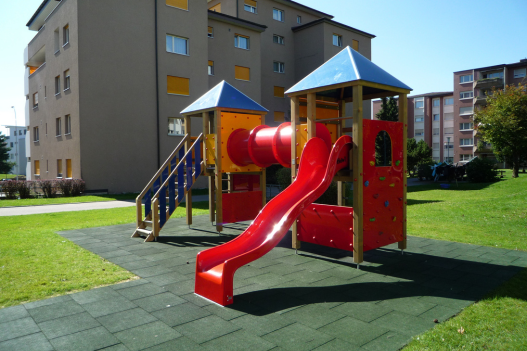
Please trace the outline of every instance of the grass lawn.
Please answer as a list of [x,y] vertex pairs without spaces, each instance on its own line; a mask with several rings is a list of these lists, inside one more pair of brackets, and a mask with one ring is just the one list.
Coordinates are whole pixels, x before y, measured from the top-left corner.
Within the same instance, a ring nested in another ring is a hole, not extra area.
[[[527,251],[527,175],[522,173],[518,179],[511,179],[511,172],[508,170],[504,181],[491,184],[460,184],[458,189],[454,184],[450,190],[437,190],[438,184],[408,187],[408,234],[430,238]],[[458,315],[414,339],[404,350],[527,350],[527,268],[512,279],[478,302],[466,308]],[[463,334],[458,332],[462,326],[464,330]]]
[[[72,292],[91,289],[97,286],[112,284],[125,280],[136,278],[133,274],[60,236],[55,232],[67,230],[131,223],[135,221],[135,207],[32,215],[23,216],[1,217],[2,236],[0,243],[0,308]],[[193,203],[193,214],[198,215],[208,213],[208,202]],[[172,217],[184,217],[186,208],[180,206]]]
[[[95,202],[121,200],[119,201],[128,200],[135,200],[139,193],[127,193],[125,194],[92,195],[85,195],[74,197],[41,198],[25,199],[16,199],[12,200],[4,199],[0,199],[0,208],[6,207],[30,206],[74,203]],[[208,189],[193,189],[192,191],[193,195],[208,195]]]
[[[13,179],[17,177],[17,175],[15,174],[0,174],[0,179]],[[24,177],[26,176],[20,175],[18,176],[20,177]]]

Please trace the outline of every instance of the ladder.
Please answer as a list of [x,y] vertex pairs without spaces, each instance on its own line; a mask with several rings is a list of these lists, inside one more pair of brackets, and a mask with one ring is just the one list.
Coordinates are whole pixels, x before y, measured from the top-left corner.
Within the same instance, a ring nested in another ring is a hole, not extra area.
[[[186,152],[184,146],[190,144],[191,138],[187,133],[182,140],[136,199],[136,212],[137,228],[131,237],[135,237],[146,236],[145,242],[156,240],[162,228],[195,183],[196,179],[204,172],[204,163],[201,158],[203,139],[203,134],[199,135]],[[143,212],[143,201],[144,203],[144,215]]]

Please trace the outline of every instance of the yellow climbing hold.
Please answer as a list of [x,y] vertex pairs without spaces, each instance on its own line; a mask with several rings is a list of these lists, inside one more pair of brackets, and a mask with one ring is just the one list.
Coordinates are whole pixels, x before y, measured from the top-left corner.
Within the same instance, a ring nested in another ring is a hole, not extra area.
[[393,187],[395,187],[395,185],[396,184],[392,183],[388,186]]
[[393,218],[393,222],[395,222],[397,218],[395,215]]
[[369,162],[370,166],[375,166],[375,162],[373,161],[371,161]]

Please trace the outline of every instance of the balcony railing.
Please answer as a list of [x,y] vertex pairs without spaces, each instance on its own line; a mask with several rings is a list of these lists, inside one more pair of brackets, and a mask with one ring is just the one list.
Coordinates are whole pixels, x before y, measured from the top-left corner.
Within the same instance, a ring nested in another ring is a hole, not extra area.
[[486,97],[483,97],[477,96],[475,97],[474,98],[474,102],[473,100],[474,105],[485,106],[486,106]]
[[504,82],[503,78],[485,78],[487,79],[482,79],[475,81],[473,85],[474,89],[490,89],[494,87],[497,88],[502,88],[504,84]]

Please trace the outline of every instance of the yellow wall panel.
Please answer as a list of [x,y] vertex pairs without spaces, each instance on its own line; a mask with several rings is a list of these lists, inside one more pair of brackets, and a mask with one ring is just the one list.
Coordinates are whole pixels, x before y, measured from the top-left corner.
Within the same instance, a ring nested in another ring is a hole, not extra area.
[[221,13],[221,3],[218,4],[208,9],[211,11],[213,11]]
[[250,68],[239,66],[235,66],[235,79],[250,81]]
[[167,76],[167,93],[171,94],[184,95],[188,96],[189,94],[189,78],[176,77],[172,76]]
[[171,6],[185,10],[188,10],[188,0],[166,0],[166,4],[170,6]]
[[284,98],[284,87],[276,86],[274,86],[274,96],[277,97]]

